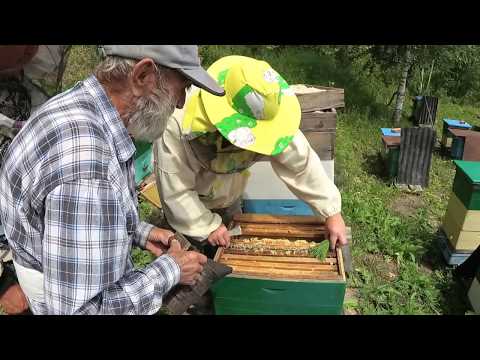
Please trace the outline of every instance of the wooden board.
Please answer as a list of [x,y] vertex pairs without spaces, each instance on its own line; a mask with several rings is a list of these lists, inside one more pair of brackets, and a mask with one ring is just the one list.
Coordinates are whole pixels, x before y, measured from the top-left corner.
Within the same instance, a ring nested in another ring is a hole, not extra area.
[[[242,255],[227,253],[223,253],[222,258],[224,260],[234,261],[239,260],[261,261],[266,262],[281,262],[290,263],[294,262],[298,264],[307,264],[318,263],[318,260],[310,257],[288,257],[268,256],[246,255]],[[337,264],[337,257],[328,257],[324,259],[324,263],[331,265]]]
[[[247,254],[229,249],[219,248],[214,260],[228,265],[233,268],[232,276],[247,276],[262,279],[297,280],[322,280],[345,281],[345,272],[341,250],[337,248],[335,252],[330,252],[327,258],[321,261],[312,257],[302,256],[280,256]],[[298,238],[310,239],[315,242],[325,241],[325,227],[321,218],[314,216],[280,216],[260,214],[236,214],[229,228],[240,225],[242,229],[242,237],[256,236],[274,239],[278,237],[284,239],[294,240]]]
[[382,141],[386,147],[399,147],[401,142],[401,137],[387,136],[382,135]]
[[149,202],[156,206],[156,207],[161,209],[162,208],[161,203],[156,184],[156,182],[152,182],[144,186],[140,192],[143,197]]
[[[300,103],[301,109],[302,112],[306,112],[336,108],[341,108],[345,107],[344,96],[344,89],[314,85],[300,84],[291,85],[292,90],[294,91]],[[304,86],[318,90],[319,91],[305,93],[301,87]]]
[[253,255],[241,255],[228,253],[228,249],[225,249],[219,257],[218,261],[233,268],[232,275],[236,276],[241,275],[245,275],[268,278],[269,279],[294,279],[301,280],[305,279],[328,280],[345,280],[342,274],[344,274],[343,263],[336,260],[342,258],[336,253],[337,258],[327,258],[323,261],[314,258],[302,257],[259,256]]
[[[297,263],[290,260],[289,262],[277,260],[276,259],[268,261],[259,260],[241,259],[235,260],[224,256],[221,260],[221,262],[230,266],[253,267],[260,269],[267,269],[292,270],[320,271],[337,271],[337,264],[333,265],[322,263]],[[272,256],[272,258],[285,259],[281,257],[276,257]]]
[[478,131],[471,131],[471,132],[465,139],[464,149],[463,153],[463,157],[462,159],[466,161],[476,161],[476,162],[480,161],[480,132]]
[[336,249],[336,253],[338,261],[338,268],[339,274],[344,282],[345,280],[346,282],[346,277],[343,259],[343,255],[341,249],[337,248]]
[[305,132],[304,134],[310,145],[317,154],[321,160],[330,160],[334,159],[335,155],[335,148],[336,132],[322,132],[312,131],[310,132]]
[[336,130],[337,114],[334,108],[333,111],[317,111],[302,113],[301,117],[300,130],[305,133],[310,131],[329,132],[335,132]]
[[293,216],[281,215],[259,214],[246,214],[235,214],[233,218],[234,222],[256,223],[275,224],[302,224],[323,225],[324,223],[323,219],[318,216]]
[[326,232],[325,226],[318,226],[313,225],[275,224],[277,225],[268,224],[242,223],[240,222],[240,227],[241,225],[243,235],[259,236],[264,237],[284,237],[306,238],[308,239],[317,238],[324,239]]
[[471,130],[467,130],[455,128],[449,128],[448,130],[453,136],[460,137],[464,137],[468,136],[472,132]]

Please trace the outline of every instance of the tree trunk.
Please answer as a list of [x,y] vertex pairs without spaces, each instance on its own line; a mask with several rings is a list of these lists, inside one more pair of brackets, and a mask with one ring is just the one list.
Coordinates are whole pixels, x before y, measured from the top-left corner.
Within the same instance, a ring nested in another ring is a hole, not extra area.
[[395,108],[393,115],[393,119],[394,125],[398,125],[400,121],[405,98],[406,86],[407,78],[412,65],[412,59],[411,52],[409,47],[407,47],[405,53],[404,61],[403,64],[402,73],[397,92],[397,96]]

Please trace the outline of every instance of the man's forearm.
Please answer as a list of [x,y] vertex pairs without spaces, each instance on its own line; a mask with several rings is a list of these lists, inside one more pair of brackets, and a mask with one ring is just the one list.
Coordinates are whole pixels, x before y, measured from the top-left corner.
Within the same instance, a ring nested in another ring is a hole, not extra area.
[[[45,298],[49,314],[99,314],[122,315],[128,314],[139,315],[150,315],[158,312],[162,304],[163,297],[180,281],[180,269],[178,265],[172,257],[168,255],[163,255],[144,268],[128,272],[118,281],[110,285],[88,301],[78,307],[69,307],[70,301],[64,303],[59,307],[57,302],[53,299],[62,299],[57,294],[46,291]],[[61,293],[68,293],[67,289]],[[61,280],[58,284],[62,284]]]

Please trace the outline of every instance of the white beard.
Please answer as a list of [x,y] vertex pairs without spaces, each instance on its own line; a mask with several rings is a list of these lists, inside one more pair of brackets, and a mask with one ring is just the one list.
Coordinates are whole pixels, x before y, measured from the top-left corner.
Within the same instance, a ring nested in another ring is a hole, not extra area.
[[174,98],[168,93],[159,90],[153,94],[139,98],[133,108],[127,116],[128,122],[127,128],[130,134],[137,140],[151,142],[153,142],[162,135],[166,127],[168,120],[175,110],[175,105]]

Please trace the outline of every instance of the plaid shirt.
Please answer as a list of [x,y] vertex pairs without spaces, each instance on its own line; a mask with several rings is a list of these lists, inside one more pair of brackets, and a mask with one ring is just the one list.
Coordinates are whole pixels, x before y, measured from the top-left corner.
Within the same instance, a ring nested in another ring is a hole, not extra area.
[[35,314],[153,314],[159,310],[164,295],[180,280],[180,268],[170,255],[162,255],[144,269],[135,270],[130,254],[132,243],[144,248],[151,225],[139,221],[134,176],[134,145],[116,110],[96,78],[92,76],[71,89],[55,97],[42,106],[30,119],[14,140],[6,153],[0,179],[0,215],[15,261],[21,265],[43,272],[45,303],[31,303],[32,309]]

